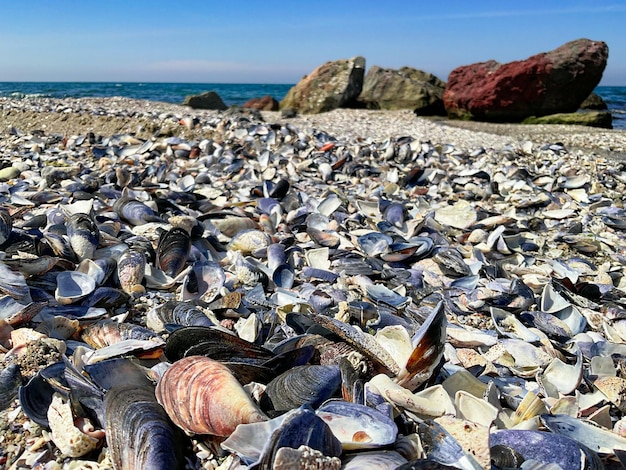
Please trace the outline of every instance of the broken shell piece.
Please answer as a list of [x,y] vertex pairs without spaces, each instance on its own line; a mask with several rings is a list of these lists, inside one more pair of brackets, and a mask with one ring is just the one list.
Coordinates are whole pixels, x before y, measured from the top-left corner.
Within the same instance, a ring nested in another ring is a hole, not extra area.
[[536,380],[542,384],[547,396],[559,398],[559,394],[567,395],[573,392],[580,384],[582,380],[583,368],[582,354],[578,351],[576,364],[572,365],[566,364],[558,358],[553,359],[543,372],[539,372]]
[[445,389],[440,385],[436,385],[416,393],[412,393],[407,389],[394,382],[387,376],[383,374],[378,374],[368,382],[368,386],[373,388],[387,401],[396,408],[399,407],[412,412],[423,418],[429,418],[442,416],[448,414],[453,416],[456,412],[453,403]]
[[48,410],[48,420],[52,433],[52,440],[62,453],[71,457],[80,457],[94,450],[99,445],[99,440],[80,431],[74,424],[74,420],[71,407],[69,400],[64,399],[59,393],[55,393],[52,398],[52,402]]
[[434,420],[445,429],[460,445],[465,450],[468,455],[472,455],[482,468],[490,468],[489,433],[489,428],[472,422],[447,416],[443,416]]
[[460,389],[455,396],[455,406],[457,410],[457,417],[488,428],[491,424],[498,416],[498,409],[485,400],[478,398],[471,394]]
[[593,385],[599,389],[607,398],[612,403],[623,412],[626,410],[626,380],[620,377],[600,377],[593,382]]

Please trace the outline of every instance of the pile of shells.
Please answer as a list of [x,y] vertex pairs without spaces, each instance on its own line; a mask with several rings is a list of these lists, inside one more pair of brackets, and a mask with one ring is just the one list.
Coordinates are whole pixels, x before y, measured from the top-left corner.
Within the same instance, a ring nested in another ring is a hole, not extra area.
[[235,111],[194,122],[201,139],[165,138],[140,139],[132,135],[61,135],[15,130],[0,142],[0,345],[2,356],[0,379],[0,465],[10,468],[424,469],[429,468],[494,469],[602,469],[626,465],[626,314],[625,165],[569,151],[561,145],[523,142],[505,147],[468,149],[398,136],[382,140],[342,140],[323,130],[303,131],[290,124],[267,124]]

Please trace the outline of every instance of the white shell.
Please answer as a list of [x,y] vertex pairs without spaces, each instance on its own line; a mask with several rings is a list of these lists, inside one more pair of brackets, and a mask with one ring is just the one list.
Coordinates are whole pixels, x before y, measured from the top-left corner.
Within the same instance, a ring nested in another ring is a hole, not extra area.
[[542,384],[547,395],[555,398],[559,398],[559,394],[567,395],[573,392],[580,384],[582,380],[583,370],[583,365],[582,354],[578,351],[576,363],[572,365],[567,364],[555,357],[541,374],[540,372],[537,378]]
[[90,276],[84,273],[76,271],[65,271],[57,274],[57,287],[55,291],[55,297],[58,302],[63,305],[70,304],[82,299],[93,292],[96,286],[95,280]]
[[92,451],[98,446],[99,440],[83,433],[74,424],[74,420],[71,407],[69,400],[65,400],[59,393],[54,393],[51,404],[47,412],[50,427],[52,440],[62,453],[71,457],[80,457]]

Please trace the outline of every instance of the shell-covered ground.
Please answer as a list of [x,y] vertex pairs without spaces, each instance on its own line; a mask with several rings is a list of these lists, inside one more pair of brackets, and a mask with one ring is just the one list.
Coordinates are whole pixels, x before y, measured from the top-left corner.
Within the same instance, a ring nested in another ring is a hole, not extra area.
[[626,277],[624,132],[554,126],[497,126],[456,124],[415,118],[411,113],[346,110],[285,120],[278,113],[196,112],[178,106],[121,99],[67,100],[0,101],[0,467],[7,468],[458,468],[618,468],[626,450],[625,407]]

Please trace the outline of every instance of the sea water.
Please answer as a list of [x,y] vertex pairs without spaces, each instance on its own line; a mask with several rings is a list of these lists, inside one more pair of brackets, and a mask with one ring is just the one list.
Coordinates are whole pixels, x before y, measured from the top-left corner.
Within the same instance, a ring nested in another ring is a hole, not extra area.
[[[186,96],[210,91],[214,91],[218,93],[226,105],[241,105],[250,99],[270,95],[280,102],[294,84],[234,84],[212,83],[203,84],[195,83],[172,83],[88,82],[0,82],[0,97],[8,97],[21,98],[29,96],[35,96],[55,98],[112,97],[118,96],[123,97],[181,104]],[[626,87],[618,86],[600,86],[594,91],[603,98],[612,114],[614,128],[626,130]]]

